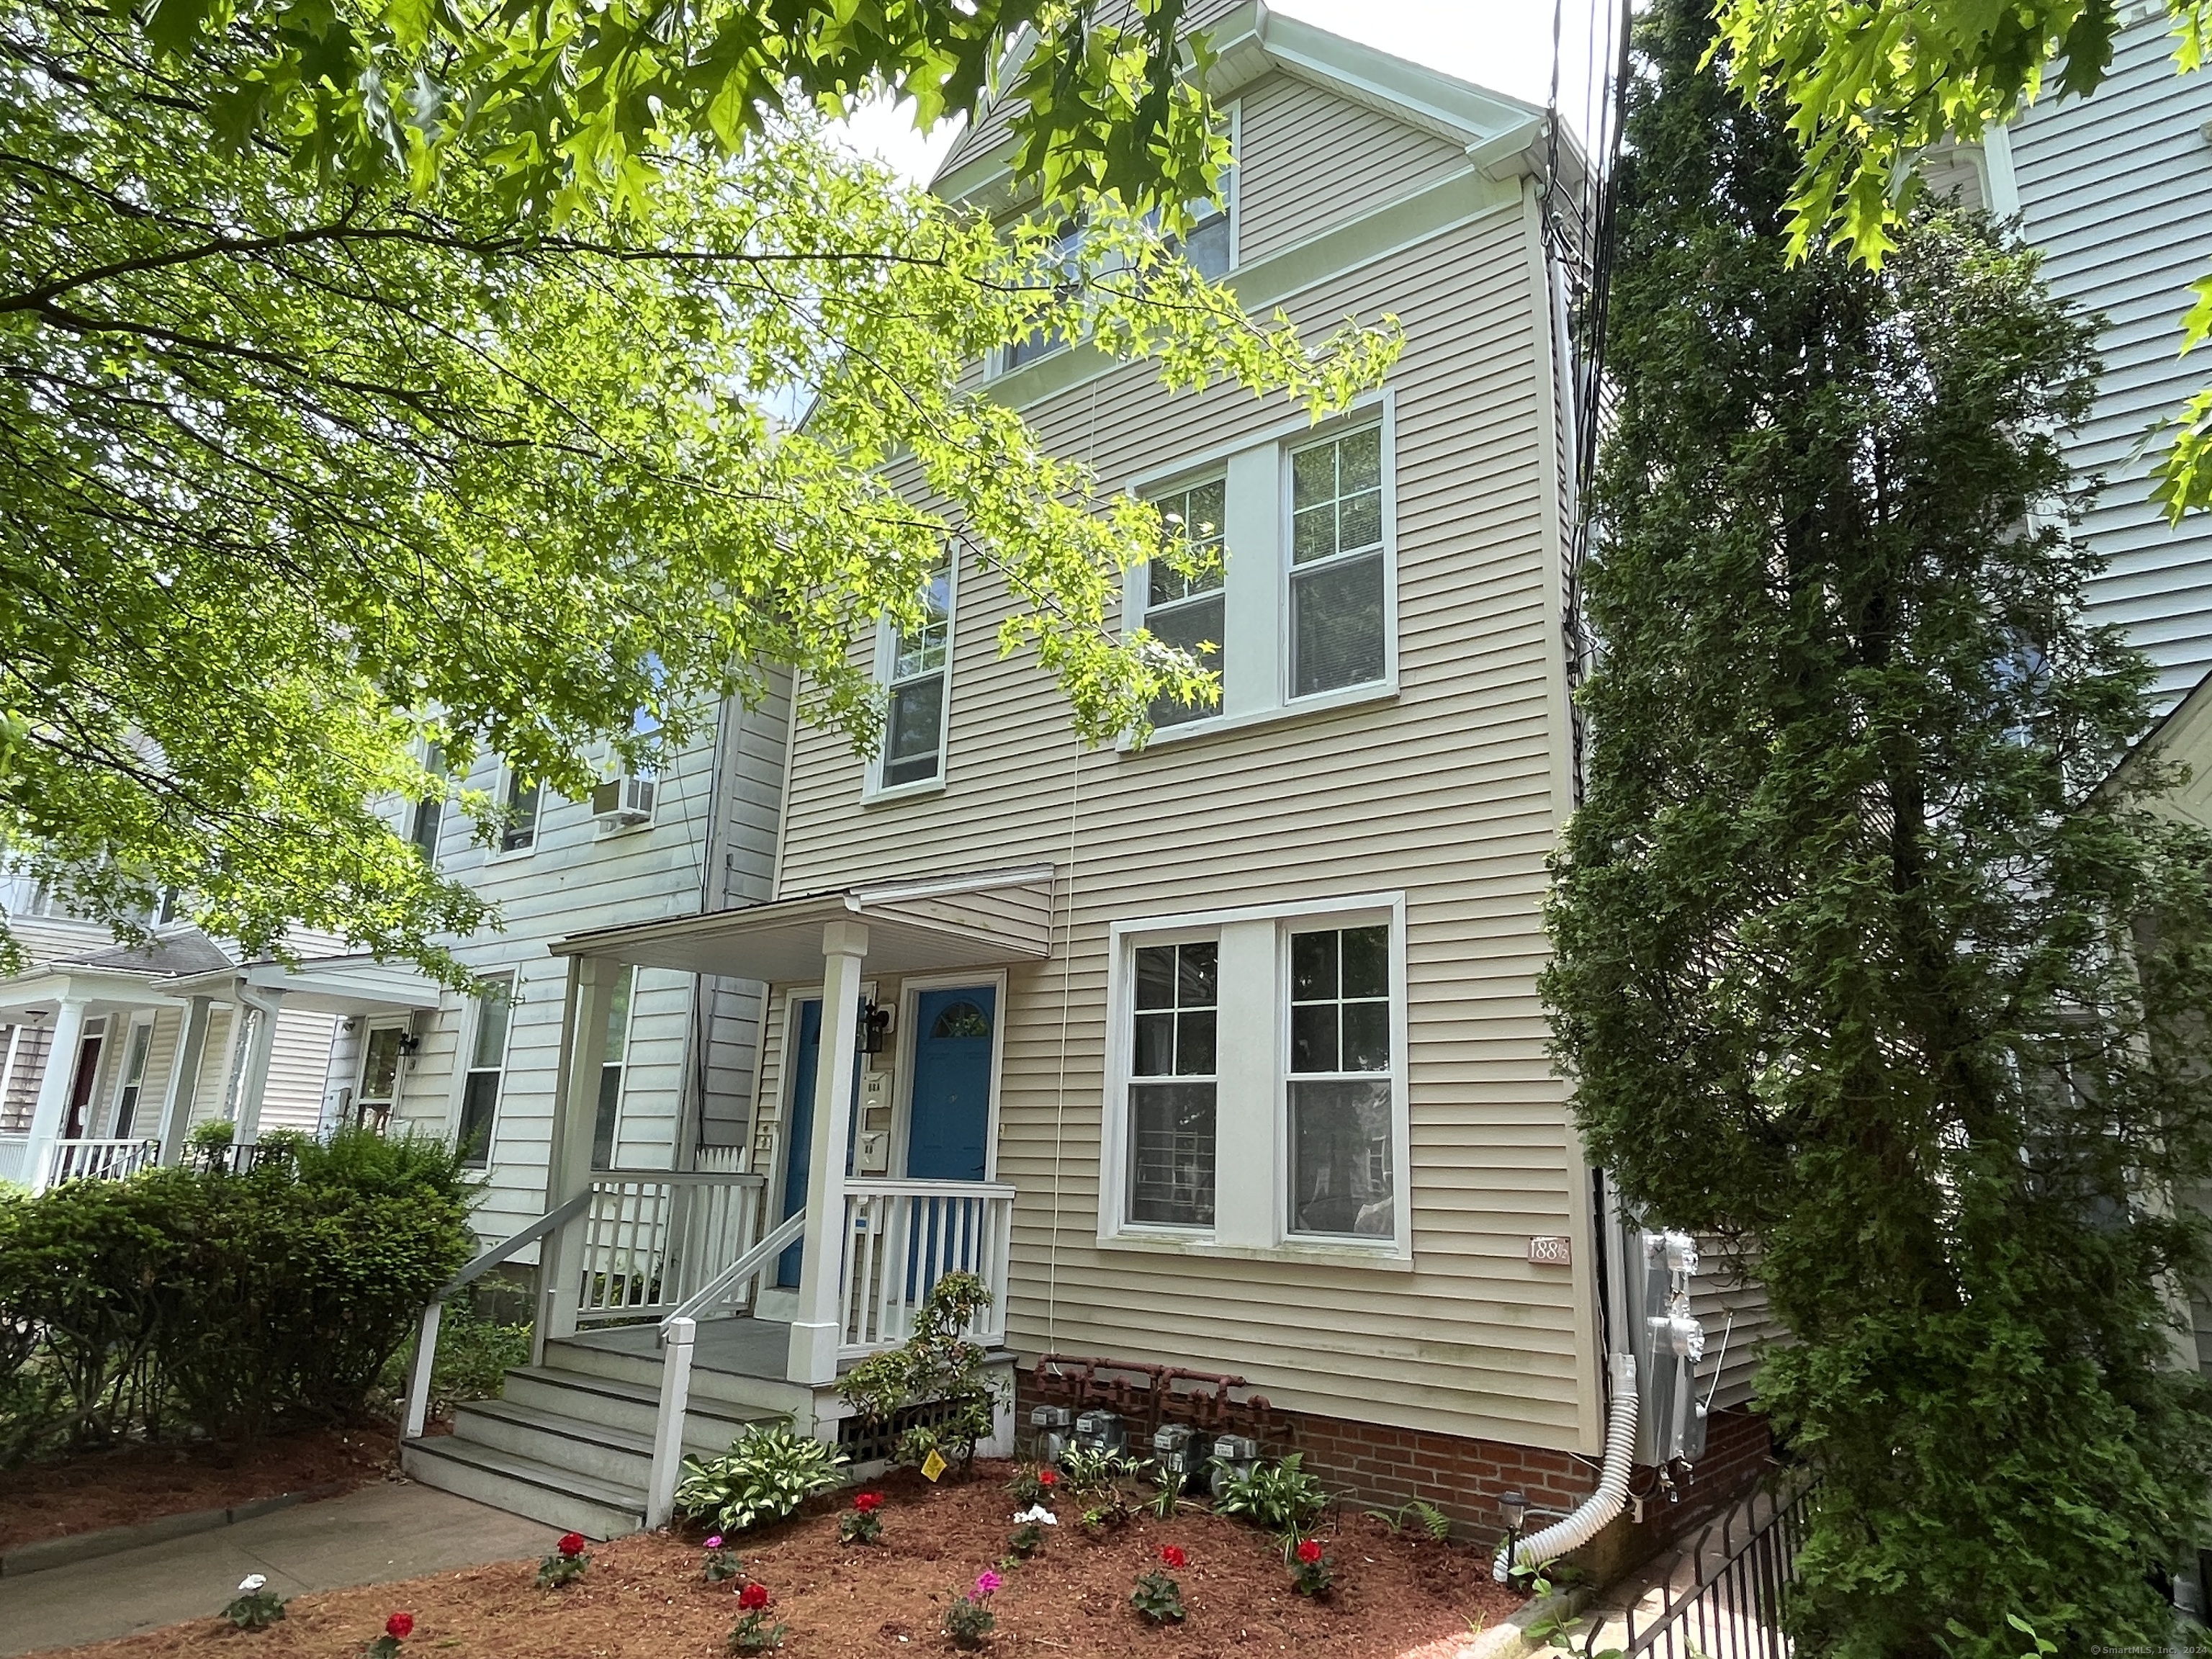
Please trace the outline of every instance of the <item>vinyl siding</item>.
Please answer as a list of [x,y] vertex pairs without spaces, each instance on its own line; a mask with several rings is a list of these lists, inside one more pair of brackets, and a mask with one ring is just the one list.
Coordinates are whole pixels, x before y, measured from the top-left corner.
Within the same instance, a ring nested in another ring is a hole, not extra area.
[[1240,147],[1254,163],[1239,173],[1237,199],[1238,258],[1245,264],[1281,251],[1382,201],[1430,185],[1467,165],[1464,149],[1370,108],[1330,94],[1285,73],[1266,76],[1238,94]]
[[[1279,1403],[1341,1415],[1589,1450],[1595,1445],[1595,1354],[1587,1247],[1571,1272],[1526,1264],[1530,1234],[1589,1236],[1581,1167],[1533,981],[1546,956],[1538,913],[1563,801],[1563,684],[1557,643],[1556,456],[1547,322],[1526,207],[1510,204],[1296,296],[1299,320],[1397,313],[1409,343],[1394,377],[1400,691],[1394,700],[1121,752],[1079,748],[1065,705],[1025,653],[1001,660],[994,635],[1008,601],[990,578],[964,571],[956,626],[947,786],[940,795],[863,808],[862,766],[832,733],[804,727],[796,738],[778,890],[784,896],[870,878],[1048,861],[1056,866],[1052,958],[1009,973],[998,1172],[1018,1187],[1009,1332],[1018,1348],[1125,1355],[1243,1374]],[[1407,895],[1412,1270],[1157,1254],[1099,1245],[1097,1236],[1109,925],[1169,913],[1401,890]],[[1171,398],[1135,365],[1109,372],[1030,411],[1048,446],[1092,462],[1107,486],[1270,429],[1285,412],[1225,387]],[[764,1113],[784,1109],[783,993],[773,999],[762,1091]],[[1341,175],[1304,183],[1318,198],[1361,171],[1347,153]],[[1247,137],[1248,184],[1267,161]],[[1376,200],[1399,181],[1378,169]]]
[[2075,444],[2076,471],[2104,476],[2104,495],[2083,528],[2111,567],[2091,587],[2092,617],[2120,626],[2156,663],[2160,706],[2169,706],[2212,669],[2212,517],[2197,514],[2175,530],[2148,499],[2148,480],[2162,442],[2136,453],[2148,428],[2212,381],[2212,356],[2179,356],[2180,319],[2192,301],[2188,285],[2212,272],[2212,142],[2203,129],[2212,116],[2212,72],[2175,75],[2168,23],[2162,13],[2123,31],[2108,81],[2087,100],[2044,102],[2031,109],[2008,132],[2026,237],[2045,252],[2045,272],[2055,292],[2106,319],[2100,341],[2106,362],[2099,407]]
[[[503,1237],[543,1212],[566,989],[566,963],[547,953],[551,941],[585,929],[696,913],[703,903],[738,903],[765,898],[772,879],[775,819],[786,744],[788,689],[780,677],[760,709],[728,704],[689,745],[667,757],[659,775],[653,823],[636,830],[602,834],[586,802],[546,797],[532,852],[500,858],[471,840],[468,825],[451,813],[442,832],[439,866],[496,904],[501,925],[456,945],[456,954],[478,975],[514,974],[516,993],[493,1129],[488,1189],[474,1224],[486,1238]],[[748,1123],[761,988],[731,980],[707,982],[708,1050],[702,1061],[690,975],[641,969],[635,985],[614,1158],[625,1167],[671,1168],[687,1163],[686,1110],[696,1100],[713,1146],[740,1143]],[[395,1121],[440,1137],[455,1134],[478,1012],[474,1000],[451,993],[414,1023],[420,1045],[404,1064]],[[357,1089],[366,1028],[343,1033],[331,1063],[331,1087]],[[473,788],[495,787],[499,763],[481,757],[467,781]]]

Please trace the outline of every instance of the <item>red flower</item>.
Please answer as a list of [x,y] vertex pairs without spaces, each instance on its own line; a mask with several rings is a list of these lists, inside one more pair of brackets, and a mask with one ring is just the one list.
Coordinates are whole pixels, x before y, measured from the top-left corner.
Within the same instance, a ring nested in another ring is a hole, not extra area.
[[1056,1470],[1048,1467],[1039,1469],[1037,1478],[1040,1485],[1049,1487],[1057,1484],[1059,1477]]
[[557,1541],[556,1548],[562,1556],[573,1558],[581,1553],[586,1547],[586,1540],[581,1534],[571,1532],[562,1535]]
[[770,1595],[764,1585],[756,1583],[747,1583],[738,1592],[738,1605],[746,1611],[757,1611],[765,1608],[770,1601]]
[[1302,1563],[1310,1565],[1320,1562],[1323,1553],[1322,1547],[1316,1540],[1308,1539],[1300,1541],[1296,1547],[1297,1559]]
[[882,1492],[864,1492],[855,1495],[854,1508],[864,1514],[872,1513],[880,1507],[884,1500]]
[[404,1610],[392,1613],[386,1622],[385,1630],[386,1636],[395,1640],[404,1640],[412,1633],[415,1621],[411,1613]]
[[1161,1560],[1170,1568],[1182,1569],[1187,1565],[1187,1553],[1179,1546],[1171,1544],[1164,1547],[1160,1552]]

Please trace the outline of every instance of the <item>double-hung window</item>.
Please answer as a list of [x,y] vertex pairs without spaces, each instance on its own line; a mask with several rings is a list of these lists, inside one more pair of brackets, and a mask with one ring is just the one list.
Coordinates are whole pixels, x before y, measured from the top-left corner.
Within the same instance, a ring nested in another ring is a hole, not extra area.
[[511,768],[507,771],[501,793],[502,821],[497,847],[501,855],[532,850],[537,839],[543,799],[543,786],[534,781],[527,781]]
[[921,618],[915,626],[888,626],[882,677],[887,693],[886,722],[878,769],[877,788],[885,791],[940,781],[944,768],[953,594],[952,567],[949,558],[927,578],[921,596]]
[[1130,1218],[1138,1222],[1193,1227],[1212,1226],[1215,1213],[1218,945],[1210,939],[1187,943],[1138,946],[1134,953],[1134,1006],[1129,1105]]
[[1382,438],[1380,426],[1371,426],[1293,451],[1291,462],[1291,498],[1290,611],[1291,695],[1294,698],[1381,680],[1387,674]]
[[[1010,372],[1068,344],[1070,337],[1049,313],[1023,337],[1001,348],[1000,372]],[[1071,221],[1062,226],[1054,237],[1047,270],[1058,272],[1060,279],[1055,287],[1058,310],[1072,290],[1079,265],[1085,234],[1081,223]]]
[[119,1077],[111,1133],[112,1139],[124,1139],[131,1137],[141,1100],[153,1035],[152,1016],[136,1018],[130,1029],[123,1067]]
[[478,996],[476,1024],[463,1090],[456,1144],[465,1167],[488,1168],[506,1054],[515,982],[512,973],[486,978]]
[[1264,1252],[1316,1250],[1404,1259],[1411,1245],[1401,1189],[1407,1137],[1403,906],[1398,895],[1380,895],[1115,925],[1109,994],[1116,1021],[1102,1240]]
[[[419,855],[431,866],[436,866],[446,799],[441,788],[416,800],[412,809],[409,839]],[[446,775],[442,746],[434,743],[428,745],[424,765],[434,779],[442,780]]]
[[[1177,489],[1152,500],[1171,541],[1180,544],[1180,570],[1166,558],[1155,558],[1146,566],[1143,625],[1156,639],[1191,654],[1203,669],[1223,672],[1223,639],[1225,631],[1224,537],[1224,481],[1218,477]],[[1164,696],[1152,703],[1149,715],[1155,726],[1168,726],[1205,717],[1214,710],[1209,703],[1188,704]]]

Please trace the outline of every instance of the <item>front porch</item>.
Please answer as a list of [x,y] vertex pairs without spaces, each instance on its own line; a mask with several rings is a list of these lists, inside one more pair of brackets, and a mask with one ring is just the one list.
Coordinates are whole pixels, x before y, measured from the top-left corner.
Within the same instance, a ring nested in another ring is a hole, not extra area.
[[[553,947],[570,960],[544,1214],[465,1268],[447,1294],[535,1245],[540,1255],[532,1365],[510,1374],[507,1400],[464,1408],[452,1437],[422,1437],[440,1306],[427,1309],[410,1388],[404,1460],[417,1478],[594,1533],[664,1522],[683,1454],[721,1451],[745,1422],[777,1416],[831,1443],[848,1431],[836,1381],[857,1360],[906,1341],[930,1290],[949,1273],[975,1273],[992,1293],[965,1334],[988,1350],[1003,1350],[1015,1188],[995,1178],[996,1097],[1006,969],[1048,954],[1050,870],[1042,866],[896,884],[576,935]],[[772,1102],[779,1135],[755,1132],[742,1168],[679,1170],[591,1167],[611,1026],[629,974],[640,966],[766,982],[782,996],[784,1053]],[[900,1020],[877,997],[891,980],[901,982]]]

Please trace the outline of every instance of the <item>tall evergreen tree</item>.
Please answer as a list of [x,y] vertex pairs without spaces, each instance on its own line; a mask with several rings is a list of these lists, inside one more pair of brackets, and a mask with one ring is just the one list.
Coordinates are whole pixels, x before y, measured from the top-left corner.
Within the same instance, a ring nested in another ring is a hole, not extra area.
[[2033,259],[1975,215],[1923,207],[1880,272],[1822,252],[1789,261],[1790,196],[1799,159],[1781,123],[1729,94],[1703,0],[1658,0],[1641,24],[1610,307],[1618,417],[1601,462],[1587,604],[1601,653],[1583,701],[1592,726],[1588,795],[1559,857],[1547,995],[1590,1153],[1654,1220],[1724,1236],[1753,1263],[1790,1337],[1764,1358],[1759,1401],[1823,1479],[1795,1617],[1811,1653],[1999,1655],[2164,1638],[2167,1616],[2150,1579],[2203,1535],[2212,1421],[2203,1379],[2177,1364],[2173,1287],[2202,1263],[2203,1218],[2167,1201],[2212,1169],[2207,841],[2144,810],[2153,769],[2112,769],[2148,722],[2145,664],[2081,611],[2095,556],[2071,532],[2081,501],[2059,444],[2091,402],[2094,330],[2046,296]]

